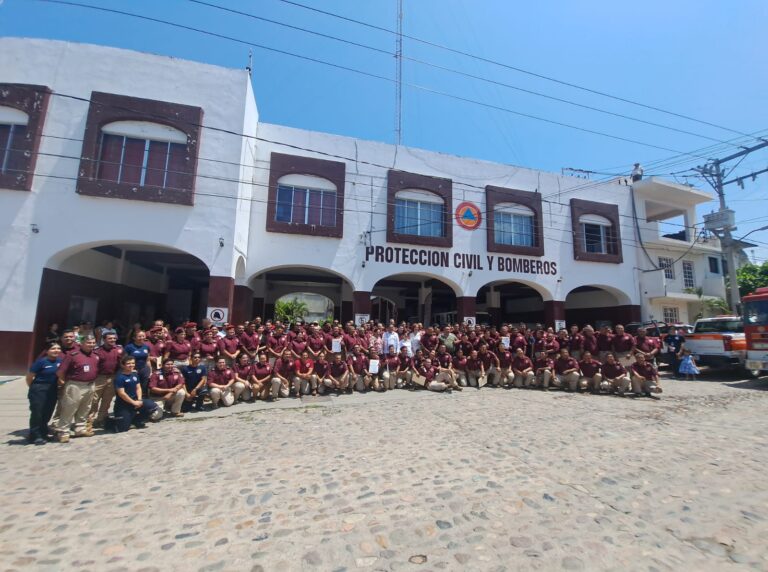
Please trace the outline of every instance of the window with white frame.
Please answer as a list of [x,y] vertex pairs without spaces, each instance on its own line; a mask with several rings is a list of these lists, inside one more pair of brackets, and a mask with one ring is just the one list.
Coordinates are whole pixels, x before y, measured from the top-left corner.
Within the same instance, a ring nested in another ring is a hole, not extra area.
[[279,222],[330,227],[335,227],[336,223],[337,203],[337,192],[334,184],[327,180],[320,177],[305,175],[287,175],[280,178],[278,182],[275,216],[275,221]]
[[13,174],[24,170],[25,160],[24,151],[20,149],[20,142],[26,137],[29,118],[27,114],[19,110],[7,107],[0,106],[0,174]]
[[581,236],[583,250],[588,253],[603,254],[617,254],[616,235],[611,221],[602,216],[594,214],[586,214],[579,217],[579,221]]
[[673,259],[668,257],[658,257],[658,267],[664,269],[664,275],[666,279],[673,280],[675,279],[675,275],[674,268]]
[[445,237],[445,204],[441,197],[431,192],[419,190],[402,190],[397,192],[395,199],[395,217],[394,232],[398,234],[428,237]]
[[170,189],[182,189],[181,178],[189,172],[187,157],[187,135],[172,127],[144,121],[116,121],[103,126],[101,130],[97,179],[135,185],[141,187],[149,186]]
[[685,261],[685,259],[682,263],[683,279],[683,284],[684,288],[696,288],[694,269],[694,265],[692,261]]
[[501,245],[518,246],[535,246],[534,222],[534,213],[532,209],[522,205],[511,203],[498,203],[494,208],[494,242]]
[[679,307],[668,306],[670,307],[663,307],[663,320],[668,324],[680,323],[679,314]]

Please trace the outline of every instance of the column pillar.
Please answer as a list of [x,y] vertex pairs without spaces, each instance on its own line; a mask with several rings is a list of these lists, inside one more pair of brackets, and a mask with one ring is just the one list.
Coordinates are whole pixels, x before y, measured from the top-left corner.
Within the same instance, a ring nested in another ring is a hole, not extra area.
[[459,323],[463,323],[466,317],[476,317],[476,297],[472,296],[467,297],[457,297],[457,320]]
[[544,305],[545,327],[554,326],[556,320],[565,320],[565,313],[564,302],[551,300],[552,301],[545,301]]
[[253,292],[249,287],[240,285],[234,286],[232,316],[230,320],[233,323],[240,324],[247,320],[253,319],[253,300],[254,302]]
[[367,314],[370,316],[372,310],[371,299],[371,292],[363,291],[353,291],[353,314]]
[[495,290],[492,285],[486,295],[486,309],[490,317],[491,325],[500,326],[502,321],[501,297],[499,292]]
[[234,283],[234,278],[223,276],[210,276],[209,281],[207,307],[215,307],[227,309],[229,320],[233,320]]

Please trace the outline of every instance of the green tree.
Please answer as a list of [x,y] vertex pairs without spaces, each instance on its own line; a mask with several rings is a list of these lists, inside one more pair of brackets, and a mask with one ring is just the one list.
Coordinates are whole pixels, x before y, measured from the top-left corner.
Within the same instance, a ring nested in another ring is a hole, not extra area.
[[276,320],[282,321],[286,323],[292,323],[299,319],[303,319],[308,312],[308,307],[306,303],[295,298],[292,300],[286,300],[280,299],[275,304],[274,316]]
[[740,295],[743,296],[752,292],[761,287],[768,287],[768,261],[760,265],[749,263],[737,269],[737,281],[739,288]]

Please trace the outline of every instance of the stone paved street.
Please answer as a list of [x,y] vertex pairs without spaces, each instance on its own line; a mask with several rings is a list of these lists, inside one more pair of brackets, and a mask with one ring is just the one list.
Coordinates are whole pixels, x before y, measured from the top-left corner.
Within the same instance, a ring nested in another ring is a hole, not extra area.
[[381,395],[357,395],[314,402],[246,405],[157,424],[140,431],[75,440],[67,445],[21,446],[26,405],[20,380],[0,385],[0,406],[6,437],[0,469],[4,493],[0,525],[0,562],[5,570],[188,570],[193,571],[240,570],[711,570],[768,569],[768,381],[712,380],[693,382],[666,381],[662,400],[628,399],[501,389],[468,390],[450,395],[396,391]]

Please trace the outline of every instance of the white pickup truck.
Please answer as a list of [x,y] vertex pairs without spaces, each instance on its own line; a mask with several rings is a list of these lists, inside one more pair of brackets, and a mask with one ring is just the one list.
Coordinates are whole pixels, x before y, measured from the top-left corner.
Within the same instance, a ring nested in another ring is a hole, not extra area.
[[736,316],[718,316],[711,318],[704,318],[696,321],[693,332],[685,336],[685,348],[689,349],[697,364],[718,367],[723,367],[731,365],[744,366],[746,358],[746,341],[742,317]]

